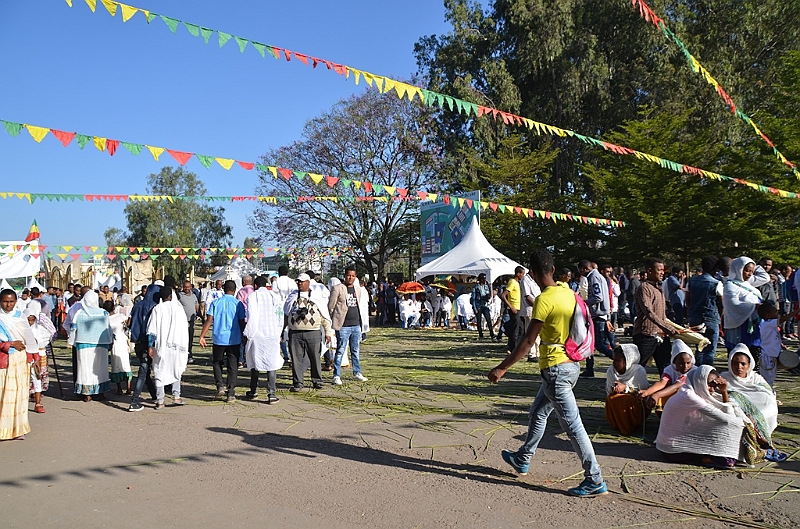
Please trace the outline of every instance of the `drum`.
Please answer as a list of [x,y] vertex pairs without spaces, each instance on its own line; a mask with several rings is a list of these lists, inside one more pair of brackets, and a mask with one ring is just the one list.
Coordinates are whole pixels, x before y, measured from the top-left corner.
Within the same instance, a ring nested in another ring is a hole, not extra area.
[[789,370],[798,367],[800,364],[800,354],[796,351],[785,349],[787,350],[782,350],[780,354],[777,359],[778,366],[784,369]]

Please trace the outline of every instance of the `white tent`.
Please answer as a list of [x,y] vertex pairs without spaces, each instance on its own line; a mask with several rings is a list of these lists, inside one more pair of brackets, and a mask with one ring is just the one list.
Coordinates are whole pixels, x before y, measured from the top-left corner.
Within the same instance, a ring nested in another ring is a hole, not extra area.
[[29,277],[38,274],[41,266],[41,256],[38,239],[30,242],[20,241],[8,241],[0,242],[0,278],[10,278]]
[[40,292],[45,292],[46,288],[39,283],[34,277],[30,277],[27,282],[25,288],[31,289],[35,287],[36,288],[38,288]]
[[488,241],[482,233],[477,221],[473,221],[462,241],[454,248],[435,260],[417,269],[416,276],[417,281],[428,276],[439,275],[476,276],[481,273],[485,273],[490,284],[497,278],[504,275],[513,275],[516,267],[520,265],[495,249]]
[[2,278],[2,280],[0,280],[0,290],[12,289],[12,288],[5,278]]

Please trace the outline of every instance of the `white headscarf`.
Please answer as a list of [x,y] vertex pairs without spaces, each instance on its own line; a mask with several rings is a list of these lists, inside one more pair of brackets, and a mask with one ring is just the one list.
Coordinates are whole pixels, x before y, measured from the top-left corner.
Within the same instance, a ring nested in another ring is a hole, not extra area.
[[608,368],[606,380],[606,389],[607,395],[610,395],[615,383],[620,382],[626,385],[627,388],[640,390],[648,387],[647,375],[645,369],[639,364],[640,358],[640,354],[637,346],[633,344],[622,344],[620,348],[625,359],[626,369],[624,373],[620,374],[617,372],[613,365]]
[[[7,336],[1,336],[6,333],[0,333],[0,339],[11,341],[20,340],[24,343],[27,351],[33,353],[38,352],[38,343],[32,330],[27,320],[22,313],[15,308],[11,312],[7,312],[0,308],[0,319],[7,333]],[[9,354],[13,353],[15,349],[9,349]]]
[[[682,379],[690,372],[696,368],[695,363],[695,358],[693,353],[686,343],[681,340],[674,340],[672,344],[670,364],[666,367],[662,373],[662,377],[667,375],[674,383]],[[681,354],[688,354],[692,360],[692,366],[686,374],[681,373],[675,368],[674,364],[676,357]]]
[[[185,313],[180,303],[167,302],[163,301],[153,308],[147,324],[147,334],[155,336],[154,348],[156,352],[153,364],[154,377],[162,385],[167,385],[179,380],[186,367],[188,360],[189,333]],[[172,300],[176,298],[173,292]]]
[[[771,388],[761,375],[754,371],[755,361],[746,345],[738,344],[731,350],[728,360],[728,371],[720,374],[728,383],[728,390],[737,392],[748,398],[761,412],[771,433],[777,426],[778,407],[776,398]],[[747,356],[749,360],[749,367],[746,376],[741,378],[734,374],[731,365],[733,357],[738,354],[742,354]]]
[[752,259],[742,256],[732,261],[728,277],[723,289],[723,305],[725,316],[724,320],[725,328],[732,329],[738,328],[754,315],[757,306],[762,300],[760,292],[750,281],[743,281],[743,270],[749,264],[755,264]]
[[662,414],[656,444],[657,449],[666,453],[689,453],[739,459],[741,444],[745,423],[749,421],[735,402],[723,403],[717,396],[710,393],[708,388],[707,379],[713,368],[707,365],[695,367],[687,376],[687,381],[680,391],[667,401]]

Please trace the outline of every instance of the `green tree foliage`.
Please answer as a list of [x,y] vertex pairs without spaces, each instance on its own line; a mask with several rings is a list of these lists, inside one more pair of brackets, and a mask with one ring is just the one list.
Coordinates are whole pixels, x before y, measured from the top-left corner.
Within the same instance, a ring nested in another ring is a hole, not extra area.
[[[347,180],[365,181],[378,185],[420,190],[435,183],[438,151],[431,143],[433,121],[430,111],[420,104],[412,104],[368,90],[363,94],[340,102],[328,111],[306,123],[301,139],[288,146],[269,151],[262,159],[263,164],[312,172]],[[285,178],[262,172],[256,191],[258,195],[290,196],[340,197],[335,200],[293,201],[278,200],[276,205],[259,204],[248,222],[257,240],[277,240],[281,246],[354,246],[354,263],[374,277],[383,276],[385,264],[393,255],[404,252],[407,235],[403,225],[417,209],[417,200],[387,199],[386,194],[339,185],[330,188],[324,179],[315,185],[309,176]]]
[[[232,229],[225,221],[225,210],[221,207],[212,207],[194,200],[175,200],[177,201],[129,202],[124,209],[127,223],[127,232],[116,228],[109,228],[106,232],[107,242],[111,245],[134,246],[178,247],[224,247],[230,244]],[[181,168],[164,167],[158,174],[148,175],[147,193],[154,195],[197,197],[206,195],[206,188],[196,175]],[[191,265],[184,260],[160,257],[159,264],[165,266],[167,273],[173,273],[180,279]]]
[[[495,0],[485,9],[480,1],[445,0],[446,17],[453,29],[445,35],[421,37],[415,48],[419,69],[432,89],[705,169],[786,189],[797,189],[797,183],[753,130],[730,112],[709,83],[690,69],[683,52],[627,2],[600,0]],[[437,133],[447,157],[447,176],[452,190],[481,188],[487,200],[519,204],[528,194],[537,208],[615,218],[629,222],[627,229],[607,229],[561,223],[554,225],[504,217],[498,226],[485,228],[493,244],[519,258],[513,248],[543,244],[552,248],[561,259],[572,262],[582,257],[632,263],[649,253],[668,254],[677,261],[691,259],[710,251],[765,253],[797,259],[796,252],[783,250],[794,235],[794,201],[761,194],[748,188],[676,174],[628,156],[610,154],[569,137],[536,136],[525,130],[514,130],[489,119],[465,120],[454,113],[440,112]],[[677,1],[654,0],[648,3],[727,91],[792,160],[799,159],[797,120],[798,58],[790,52],[800,48],[800,12],[794,4],[772,0],[731,0]],[[538,174],[515,194],[504,193],[502,185],[512,173]],[[516,145],[516,156],[510,157],[509,145]]]

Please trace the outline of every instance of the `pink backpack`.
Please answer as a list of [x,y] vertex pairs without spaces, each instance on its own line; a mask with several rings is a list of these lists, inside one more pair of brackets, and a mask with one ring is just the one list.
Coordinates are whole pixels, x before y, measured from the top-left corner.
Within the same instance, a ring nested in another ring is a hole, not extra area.
[[578,293],[575,293],[576,303],[571,323],[569,336],[564,345],[566,353],[569,359],[576,362],[584,360],[592,356],[594,349],[594,326],[587,306],[585,302]]

